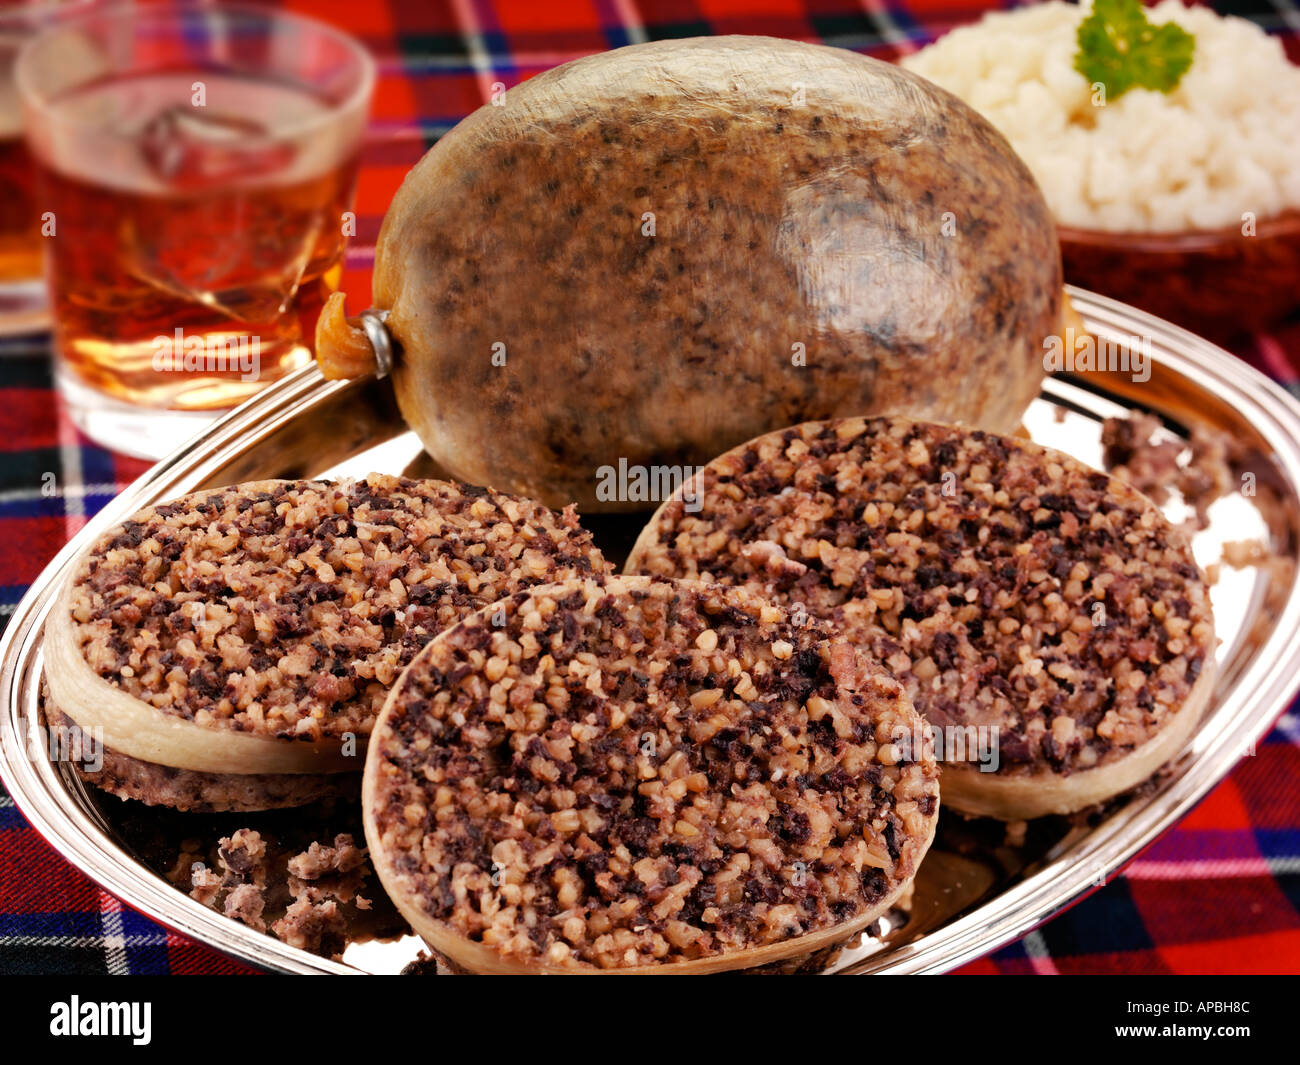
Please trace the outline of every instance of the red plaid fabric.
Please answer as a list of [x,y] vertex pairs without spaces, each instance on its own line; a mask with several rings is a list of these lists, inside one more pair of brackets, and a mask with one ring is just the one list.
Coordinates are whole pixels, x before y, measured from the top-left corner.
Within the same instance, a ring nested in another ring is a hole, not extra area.
[[[829,43],[888,59],[906,52],[1000,4],[984,0],[579,0],[541,4],[530,0],[290,0],[281,6],[337,24],[362,39],[380,59],[380,75],[359,191],[357,236],[349,251],[344,284],[356,306],[366,306],[376,237],[387,203],[408,169],[443,132],[487,99],[498,81],[508,88],[541,70],[588,53],[646,40],[724,33],[763,34]],[[971,973],[1201,973],[1300,972],[1300,788],[1300,719],[1294,707],[1268,738],[1201,806],[1108,885],[1016,944],[962,970]],[[47,341],[36,338],[0,343],[0,620],[6,619],[31,580],[84,521],[145,467],[111,454],[81,438],[67,420],[52,389]],[[66,864],[28,827],[8,797],[0,791],[0,973],[238,973],[250,970],[137,916]],[[1237,353],[1300,395],[1300,321],[1243,343]],[[1253,19],[1284,40],[1292,59],[1300,62],[1300,14],[1289,0],[1244,0],[1213,7]],[[52,473],[55,493],[41,491]]]

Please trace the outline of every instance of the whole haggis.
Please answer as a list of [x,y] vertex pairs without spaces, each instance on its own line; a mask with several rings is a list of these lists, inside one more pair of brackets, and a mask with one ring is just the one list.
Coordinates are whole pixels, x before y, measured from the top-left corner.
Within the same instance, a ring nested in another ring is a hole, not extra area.
[[[396,344],[392,376],[400,408],[431,454],[459,478],[590,510],[632,510],[644,503],[602,490],[602,467],[696,464],[764,431],[815,418],[886,412],[1010,431],[1040,386],[1044,336],[1058,329],[1062,298],[1059,253],[1050,214],[1028,170],[993,127],[955,97],[900,69],[844,50],[758,37],[720,37],[632,46],[572,62],[541,74],[473,113],[430,150],[405,179],[386,216],[377,247],[372,296]],[[327,376],[350,376],[374,369],[374,352],[336,294],[317,328],[318,359]]]

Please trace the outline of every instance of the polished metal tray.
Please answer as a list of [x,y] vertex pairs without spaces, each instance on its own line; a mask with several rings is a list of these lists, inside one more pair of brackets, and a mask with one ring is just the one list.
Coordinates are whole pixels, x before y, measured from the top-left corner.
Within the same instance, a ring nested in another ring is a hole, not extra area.
[[[843,952],[831,972],[944,972],[1027,933],[1114,875],[1136,854],[1192,808],[1264,735],[1300,686],[1300,593],[1295,582],[1300,553],[1300,405],[1276,385],[1226,352],[1189,333],[1110,299],[1072,290],[1076,307],[1095,336],[1121,344],[1134,336],[1149,338],[1154,362],[1150,379],[1139,384],[1121,372],[1051,376],[1024,421],[1032,438],[1099,466],[1101,419],[1139,407],[1161,415],[1167,432],[1184,437],[1196,423],[1225,431],[1239,444],[1256,492],[1230,492],[1210,508],[1210,524],[1194,541],[1202,565],[1217,563],[1223,542],[1260,539],[1272,550],[1270,563],[1239,569],[1223,566],[1213,593],[1220,644],[1218,685],[1204,723],[1183,754],[1153,782],[1085,818],[1049,818],[1031,823],[1021,839],[995,823],[942,814],[938,837],[918,876],[910,906],[895,912]],[[163,875],[176,861],[182,837],[199,837],[209,844],[238,826],[284,825],[285,815],[179,815],[101,796],[27,742],[37,725],[42,622],[76,554],[99,534],[143,506],[192,491],[255,478],[291,478],[384,472],[434,475],[438,472],[401,421],[386,381],[326,382],[310,367],[272,386],[145,474],[101,511],[47,567],[14,612],[0,647],[0,774],[23,814],[62,855],[125,903],[175,930],[259,967],[297,973],[397,972],[415,960],[421,945],[412,935],[355,939],[337,962],[320,958],[224,918],[170,885]],[[588,519],[601,545],[618,562],[636,534],[638,518]],[[1165,508],[1174,521],[1185,519],[1188,508],[1177,498]]]

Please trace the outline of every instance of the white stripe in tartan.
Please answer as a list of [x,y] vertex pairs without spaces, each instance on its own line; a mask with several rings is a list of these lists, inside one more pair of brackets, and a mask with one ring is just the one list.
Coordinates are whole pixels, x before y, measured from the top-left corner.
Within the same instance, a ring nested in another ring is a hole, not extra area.
[[404,120],[399,122],[374,123],[367,129],[366,138],[367,143],[376,144],[387,142],[414,141],[422,141],[427,137],[441,138],[457,123],[444,121]]
[[451,6],[455,14],[466,49],[470,65],[476,74],[482,96],[485,102],[492,98],[492,86],[495,80],[493,60],[486,46],[474,6],[474,0],[452,0]]
[[1024,937],[1021,943],[1032,968],[1038,975],[1059,975],[1059,971],[1052,958],[1041,930],[1035,930]]
[[1270,0],[1277,10],[1282,20],[1289,29],[1295,32],[1300,32],[1300,16],[1294,4],[1287,0]]
[[0,503],[33,501],[43,498],[67,499],[76,497],[82,499],[87,496],[100,495],[114,497],[126,486],[122,484],[100,484],[69,484],[65,487],[56,485],[54,492],[46,492],[39,488],[12,489],[0,491]]
[[884,0],[861,0],[861,6],[870,17],[872,22],[878,29],[882,40],[896,47],[900,53],[907,54],[918,50],[917,44],[910,40],[907,35],[895,21],[889,11]]
[[[99,936],[43,935],[0,935],[0,945],[7,947],[69,947],[93,949],[102,949],[103,941]],[[166,934],[161,930],[155,934],[133,934],[120,936],[121,945],[136,947],[166,945],[169,941]]]
[[[58,435],[62,469],[60,481],[70,486],[82,483],[83,473],[81,451],[76,431],[65,410],[60,410],[58,418]],[[65,540],[71,540],[84,523],[85,511],[81,498],[74,493],[65,494]]]
[[629,41],[634,44],[647,42],[649,38],[643,21],[635,4],[635,0],[612,0],[614,6],[618,13],[620,21]]
[[1144,860],[1135,862],[1125,870],[1124,877],[1137,880],[1233,879],[1271,877],[1300,874],[1300,856],[1280,856],[1276,857],[1249,857],[1224,859]]
[[100,909],[104,932],[103,944],[108,972],[112,975],[130,975],[130,969],[127,957],[121,904],[117,899],[100,891]]
[[1288,711],[1277,723],[1275,730],[1282,735],[1293,745],[1300,746],[1300,716]]

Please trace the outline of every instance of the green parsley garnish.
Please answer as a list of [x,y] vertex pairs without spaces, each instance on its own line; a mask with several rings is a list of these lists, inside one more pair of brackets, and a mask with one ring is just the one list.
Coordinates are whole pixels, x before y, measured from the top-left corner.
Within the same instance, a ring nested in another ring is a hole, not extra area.
[[1140,0],[1096,0],[1092,12],[1079,26],[1076,37],[1079,49],[1074,60],[1074,68],[1091,82],[1104,84],[1107,101],[1117,99],[1131,88],[1140,87],[1168,93],[1175,87],[1192,63],[1195,41],[1193,36],[1172,21],[1155,27],[1148,20]]

